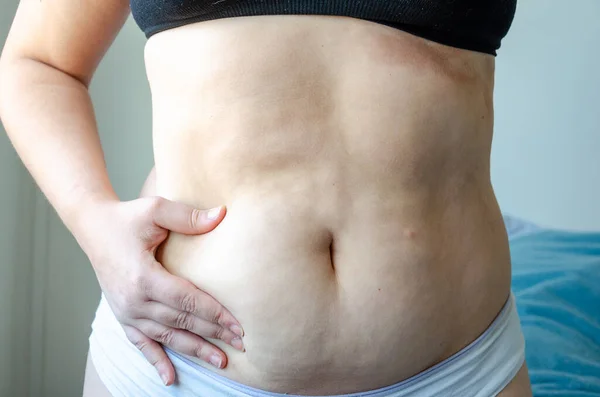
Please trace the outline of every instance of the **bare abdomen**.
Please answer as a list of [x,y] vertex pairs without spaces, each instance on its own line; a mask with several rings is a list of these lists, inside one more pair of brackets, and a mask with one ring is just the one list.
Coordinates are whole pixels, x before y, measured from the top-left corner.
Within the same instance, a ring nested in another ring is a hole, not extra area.
[[352,393],[394,384],[440,361],[475,339],[492,321],[509,295],[510,265],[506,236],[489,179],[489,153],[492,131],[493,61],[486,57],[444,48],[378,24],[334,18],[292,18],[294,24],[279,24],[276,18],[259,18],[254,26],[250,18],[239,24],[228,21],[177,29],[151,40],[147,58],[154,99],[155,149],[158,194],[204,208],[223,204],[229,208],[224,221],[210,234],[194,237],[171,235],[158,258],[172,272],[187,278],[228,307],[246,329],[244,354],[216,342],[229,356],[229,364],[222,375],[258,388],[297,394]]

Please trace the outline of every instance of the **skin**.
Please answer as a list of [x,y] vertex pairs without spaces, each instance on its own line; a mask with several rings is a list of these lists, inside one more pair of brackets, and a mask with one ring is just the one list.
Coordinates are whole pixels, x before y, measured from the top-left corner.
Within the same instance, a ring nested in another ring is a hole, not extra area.
[[[490,180],[489,159],[493,128],[494,57],[442,46],[382,25],[348,18],[311,16],[274,16],[218,20],[165,31],[152,37],[146,45],[146,66],[153,99],[154,152],[156,163],[156,194],[171,203],[180,202],[197,209],[226,205],[227,214],[217,228],[206,234],[172,232],[164,242],[155,240],[145,248],[174,276],[190,282],[223,305],[244,330],[244,352],[206,334],[206,339],[227,354],[227,366],[217,370],[198,358],[196,362],[228,378],[265,390],[299,394],[340,394],[374,389],[401,381],[449,357],[478,337],[492,322],[510,294],[510,259],[506,233]],[[91,210],[100,207],[103,217],[91,218],[107,231],[118,226],[101,218],[128,212],[102,203],[112,200],[86,89],[93,71],[127,15],[126,4],[112,0],[75,9],[66,0],[23,5],[11,32],[3,74],[29,88],[35,79],[55,88],[34,93],[13,89],[18,108],[32,102],[35,108],[54,106],[53,112],[37,110],[43,122],[44,139],[27,137],[27,125],[6,100],[0,111],[13,120],[10,134],[15,147],[67,224],[89,252],[100,252],[100,243],[80,226]],[[500,396],[527,396],[531,394],[525,365]],[[63,129],[92,131],[68,147]],[[62,155],[58,176],[49,176],[41,171]],[[64,93],[49,104],[45,102],[55,90]],[[82,203],[64,192],[81,191]],[[90,364],[87,379],[93,382],[95,371]],[[115,241],[103,240],[102,249]],[[116,281],[103,277],[107,286]]]

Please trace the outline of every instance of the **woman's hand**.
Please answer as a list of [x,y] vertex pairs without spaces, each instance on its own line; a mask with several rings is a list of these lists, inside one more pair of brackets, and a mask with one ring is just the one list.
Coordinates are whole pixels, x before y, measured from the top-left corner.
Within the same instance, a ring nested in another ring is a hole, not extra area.
[[156,249],[167,237],[169,231],[191,235],[208,233],[220,223],[226,213],[224,207],[203,211],[158,197],[145,197],[127,202],[113,202],[101,204],[94,209],[94,216],[87,217],[90,231],[80,243],[91,261],[106,299],[129,339],[156,369],[166,385],[173,384],[175,377],[175,371],[161,344],[181,353],[199,358],[219,368],[226,367],[227,356],[221,350],[203,338],[219,339],[243,351],[241,326],[228,310],[207,294],[198,289],[191,283],[168,272],[155,258]]

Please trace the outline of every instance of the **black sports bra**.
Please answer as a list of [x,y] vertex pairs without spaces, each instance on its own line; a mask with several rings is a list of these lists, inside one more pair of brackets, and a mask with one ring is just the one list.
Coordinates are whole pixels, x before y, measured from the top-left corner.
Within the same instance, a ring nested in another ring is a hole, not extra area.
[[133,17],[148,38],[158,32],[196,22],[225,18],[245,16],[297,14],[306,15],[328,15],[352,17],[384,24],[445,45],[496,55],[496,50],[500,48],[501,41],[507,33],[513,21],[517,0],[130,0]]

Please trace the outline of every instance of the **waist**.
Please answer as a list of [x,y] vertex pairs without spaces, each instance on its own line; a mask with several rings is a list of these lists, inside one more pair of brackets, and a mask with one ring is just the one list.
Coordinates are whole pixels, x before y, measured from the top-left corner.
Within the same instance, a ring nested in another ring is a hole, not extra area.
[[[524,342],[513,297],[512,295],[491,325],[474,341],[447,359],[408,379],[382,388],[367,390],[350,394],[334,394],[338,397],[358,397],[366,394],[373,397],[399,397],[415,395],[449,395],[453,393],[463,396],[495,396],[509,384],[524,363]],[[106,301],[102,299],[97,311],[90,340],[90,353],[102,381],[116,397],[143,394],[152,391],[152,395],[168,395],[180,393],[209,395],[213,396],[276,397],[288,396],[292,390],[288,388],[280,394],[250,387],[215,374],[199,366],[185,357],[166,349],[176,369],[179,383],[175,390],[166,390],[148,366],[144,364],[145,360],[138,350],[128,342]],[[313,395],[307,388],[294,392]],[[120,359],[115,360],[115,351]],[[131,370],[138,367],[138,371]]]

